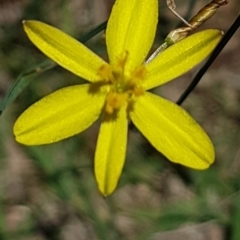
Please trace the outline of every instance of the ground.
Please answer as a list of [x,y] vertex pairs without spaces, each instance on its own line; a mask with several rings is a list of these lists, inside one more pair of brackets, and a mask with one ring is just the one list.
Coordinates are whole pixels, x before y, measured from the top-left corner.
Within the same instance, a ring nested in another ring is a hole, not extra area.
[[[57,67],[38,75],[19,96],[3,113],[0,119],[0,239],[47,240],[60,239],[64,240],[105,239],[137,239],[166,240],[171,239],[240,240],[239,224],[240,218],[240,147],[240,70],[239,66],[240,34],[239,29],[205,75],[196,89],[192,92],[183,105],[208,133],[215,145],[216,157],[215,164],[205,171],[196,171],[172,164],[152,148],[146,140],[133,127],[129,133],[128,149],[126,163],[118,188],[113,195],[105,199],[98,193],[92,169],[95,146],[99,126],[99,122],[83,133],[58,143],[47,146],[31,147],[22,146],[15,141],[12,132],[12,126],[18,115],[32,103],[58,88],[82,81],[67,71]],[[21,73],[33,66],[37,66],[46,59],[30,42],[23,32],[21,23],[22,19],[36,19],[50,23],[76,37],[82,36],[92,28],[107,19],[113,0],[51,1],[5,0],[0,2],[0,97],[4,96],[9,88]],[[215,16],[200,28],[217,28],[226,32],[239,14],[240,5],[239,1],[231,1],[227,6],[221,7]],[[198,66],[187,74],[155,91],[158,94],[175,101],[179,98],[201,66]],[[157,39],[154,47],[158,46],[167,32],[180,22],[167,10],[165,1],[160,1],[161,13]],[[106,56],[103,33],[86,43],[91,48],[104,57]],[[179,13],[184,15],[189,7],[189,1],[176,1]],[[209,1],[198,0],[191,12],[191,16]]]

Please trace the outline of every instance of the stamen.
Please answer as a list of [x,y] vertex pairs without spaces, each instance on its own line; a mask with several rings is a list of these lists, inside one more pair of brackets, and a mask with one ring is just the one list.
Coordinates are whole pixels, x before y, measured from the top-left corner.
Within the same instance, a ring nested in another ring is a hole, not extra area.
[[147,73],[146,69],[144,65],[138,67],[131,73],[126,73],[124,70],[126,64],[129,56],[129,54],[126,50],[122,55],[122,56],[118,58],[116,63],[113,65],[103,65],[99,70],[99,74],[103,79],[108,81],[109,87],[109,91],[106,98],[105,105],[105,110],[108,114],[112,114],[117,111],[122,107],[126,105],[132,104],[135,100],[135,98],[145,93],[145,89],[141,86],[141,82],[146,78]]
[[133,72],[132,77],[133,78],[138,80],[142,80],[146,78],[147,73],[146,69],[144,65],[139,66],[141,67],[135,68],[137,69]]
[[127,51],[125,51],[123,55],[119,60],[119,64],[122,70],[124,71],[125,66],[129,55],[129,52]]
[[119,94],[119,93],[114,92],[110,92],[107,96],[106,100],[105,111],[110,114],[111,114],[116,110],[120,109],[126,102],[128,97],[128,94],[124,93]]
[[103,65],[99,68],[98,73],[98,74],[103,80],[107,80],[108,81],[112,79],[113,78],[112,73],[112,67],[110,65],[106,64],[104,65]]

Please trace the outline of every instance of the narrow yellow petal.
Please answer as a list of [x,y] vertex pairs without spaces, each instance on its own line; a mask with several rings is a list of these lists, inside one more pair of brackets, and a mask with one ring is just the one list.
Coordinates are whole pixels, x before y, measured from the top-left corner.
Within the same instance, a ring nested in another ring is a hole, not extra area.
[[146,93],[141,97],[139,97],[135,104],[132,112],[130,113],[130,117],[135,125],[150,142],[153,146],[171,161],[177,163],[196,169],[204,169],[209,167],[209,165],[213,163],[215,155],[213,146],[211,141],[205,132],[191,116],[183,109],[174,103],[150,93]]
[[100,192],[105,196],[110,195],[115,189],[122,171],[123,166],[125,161],[126,150],[127,138],[127,123],[126,108],[121,108],[118,113],[115,119],[111,117],[105,115],[103,122],[101,125],[100,131],[97,143],[97,146],[95,154],[95,166],[94,166],[96,178]]
[[24,21],[23,23],[24,29],[30,40],[46,55],[54,61],[64,68],[81,77],[92,82],[100,80],[100,76],[97,74],[100,67],[104,64],[106,64],[104,60],[103,60],[85,46],[73,38],[58,29],[44,23],[38,21],[34,21]]
[[145,82],[145,89],[150,89],[163,84],[170,81],[188,71],[191,69],[207,57],[217,45],[221,38],[222,34],[219,30],[209,29],[194,34],[173,45],[167,49],[154,59],[154,60],[145,66],[148,72],[148,77]]
[[89,88],[90,84],[80,85],[72,86],[60,89],[42,99],[31,106],[16,120],[14,127],[14,134],[18,142],[28,145],[35,145],[46,144],[56,142],[74,135],[84,130],[92,124],[99,116],[105,100],[105,94],[90,93]]
[[111,64],[115,64],[126,52],[128,57],[125,68],[126,71],[131,70],[143,63],[152,45],[154,38],[157,24],[158,16],[158,0],[116,0],[111,13],[108,23],[106,31],[106,39],[109,58]]

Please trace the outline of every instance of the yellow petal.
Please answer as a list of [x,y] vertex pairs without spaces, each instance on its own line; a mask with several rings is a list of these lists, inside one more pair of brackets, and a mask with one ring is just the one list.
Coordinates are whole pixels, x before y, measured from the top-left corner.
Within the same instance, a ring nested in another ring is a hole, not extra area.
[[63,88],[45,97],[28,108],[17,120],[14,126],[14,134],[18,142],[28,145],[36,145],[53,143],[74,135],[84,130],[92,124],[99,116],[105,100],[105,94],[98,94],[89,92],[89,88],[90,84],[86,84],[82,85],[79,85]]
[[64,68],[81,77],[92,82],[100,80],[100,76],[97,74],[100,67],[104,64],[106,64],[104,60],[103,60],[85,46],[73,38],[58,29],[44,23],[37,21],[24,21],[23,23],[24,29],[28,36],[31,41],[46,55],[54,61]]
[[125,161],[126,150],[127,138],[127,123],[126,108],[122,107],[119,111],[115,119],[105,115],[104,119],[101,125],[100,131],[97,143],[97,148],[95,154],[95,166],[94,166],[96,178],[100,192],[105,196],[110,195],[115,189],[122,171],[123,166]]
[[116,64],[121,57],[126,53],[128,54],[127,62],[125,68],[126,71],[131,70],[143,63],[152,45],[154,38],[157,24],[158,16],[158,0],[116,0],[111,13],[108,23],[106,31],[106,40],[109,58],[111,64]]
[[210,139],[204,131],[192,117],[183,109],[174,103],[147,92],[141,97],[139,97],[134,106],[134,110],[130,113],[130,117],[135,125],[150,142],[153,146],[171,161],[177,163],[196,169],[204,169],[213,163],[215,155],[213,146]]
[[148,72],[148,77],[145,82],[145,89],[150,89],[163,84],[181,75],[191,69],[207,57],[212,51],[216,46],[220,40],[222,35],[219,30],[209,29],[194,34],[171,46],[154,59],[154,60],[145,66]]

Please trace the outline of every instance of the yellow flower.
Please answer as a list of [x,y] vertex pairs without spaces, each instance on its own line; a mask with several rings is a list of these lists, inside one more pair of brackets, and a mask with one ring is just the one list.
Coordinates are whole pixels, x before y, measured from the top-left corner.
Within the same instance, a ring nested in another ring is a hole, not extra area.
[[154,40],[158,16],[158,0],[116,0],[106,30],[106,40],[109,62],[107,63],[82,44],[59,30],[53,27],[37,21],[24,21],[24,29],[30,39],[43,53],[63,67],[75,74],[89,81],[90,83],[63,88],[45,97],[28,108],[17,120],[14,126],[14,133],[18,142],[28,145],[36,145],[53,143],[77,134],[86,129],[101,116],[102,121],[95,154],[94,170],[99,189],[104,196],[111,194],[116,188],[125,160],[127,140],[128,118],[132,121],[139,130],[150,142],[154,147],[172,161],[196,169],[206,169],[214,160],[214,148],[208,136],[193,118],[177,104],[146,91],[157,86],[167,83],[192,68],[206,57],[218,43],[221,37],[221,31],[212,29],[199,32],[170,47],[149,63],[145,64],[144,62]]

